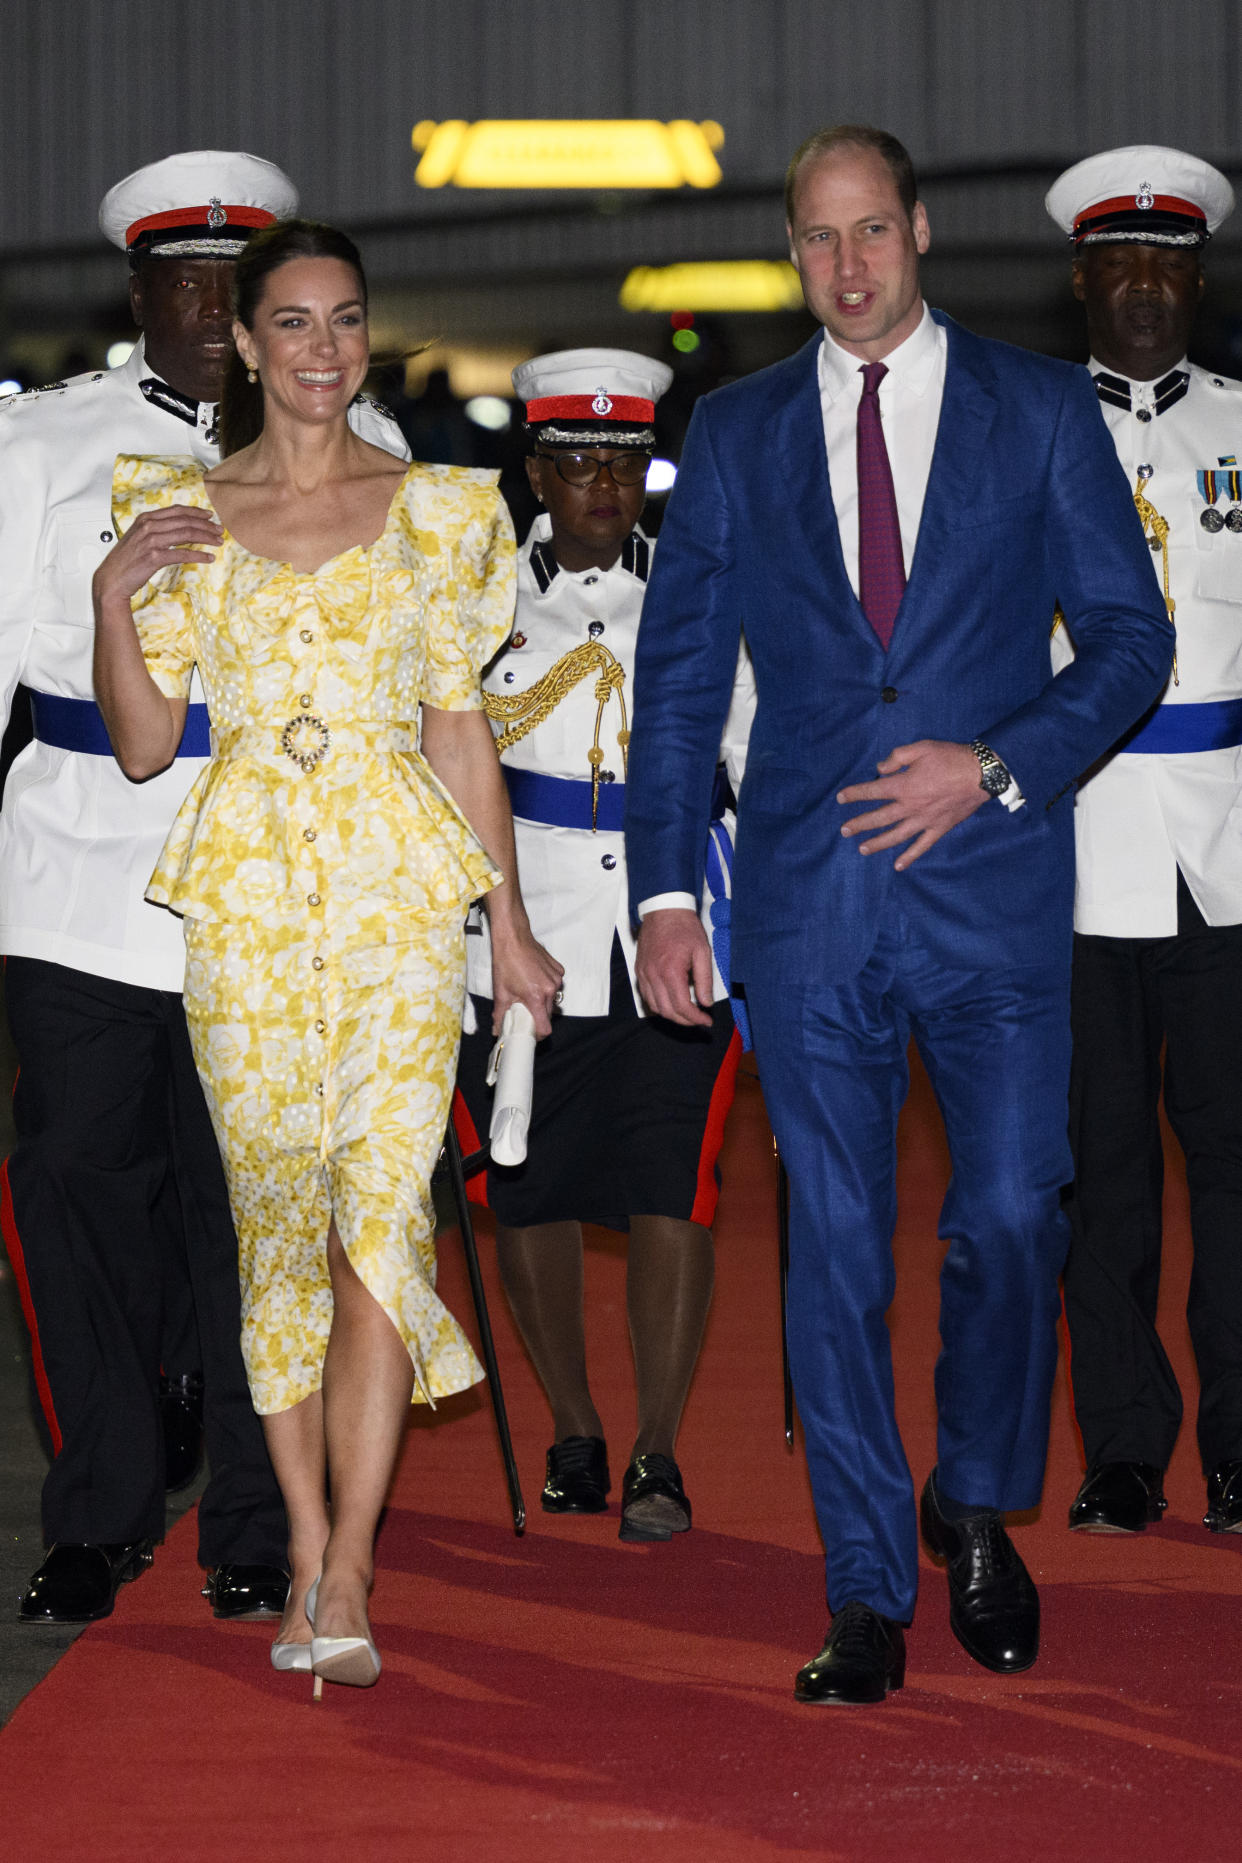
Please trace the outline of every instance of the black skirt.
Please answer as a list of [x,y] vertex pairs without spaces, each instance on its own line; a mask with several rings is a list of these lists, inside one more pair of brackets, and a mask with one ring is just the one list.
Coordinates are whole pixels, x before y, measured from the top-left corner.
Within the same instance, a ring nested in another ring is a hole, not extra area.
[[[471,1183],[471,1197],[486,1202],[502,1225],[515,1228],[575,1219],[627,1232],[631,1215],[661,1215],[711,1226],[719,1188],[718,1158],[741,1050],[727,1001],[713,1006],[711,1029],[685,1028],[637,1012],[620,941],[613,939],[609,1013],[603,1017],[556,1016],[551,1035],[537,1045],[527,1159],[518,1167],[486,1167],[486,1197],[482,1198],[483,1170]],[[493,1094],[485,1079],[492,1044],[490,999],[475,998],[478,1032],[463,1037],[454,1110],[459,1140],[467,1157],[485,1146]]]

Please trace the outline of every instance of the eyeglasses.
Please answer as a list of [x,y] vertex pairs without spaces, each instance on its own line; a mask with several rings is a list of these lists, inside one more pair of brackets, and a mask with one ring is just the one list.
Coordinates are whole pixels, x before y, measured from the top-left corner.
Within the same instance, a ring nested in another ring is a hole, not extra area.
[[650,454],[640,451],[620,451],[607,461],[591,453],[576,451],[548,451],[536,449],[536,457],[552,460],[561,479],[574,487],[591,486],[604,470],[608,471],[615,484],[629,486],[644,482],[650,462]]

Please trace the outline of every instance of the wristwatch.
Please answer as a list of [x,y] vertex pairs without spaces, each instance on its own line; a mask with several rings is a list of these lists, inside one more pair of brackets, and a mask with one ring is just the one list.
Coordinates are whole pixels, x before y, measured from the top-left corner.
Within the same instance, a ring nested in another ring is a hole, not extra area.
[[998,797],[1009,787],[1013,779],[1008,768],[983,740],[974,740],[969,746],[978,761],[980,772],[980,786],[989,797]]

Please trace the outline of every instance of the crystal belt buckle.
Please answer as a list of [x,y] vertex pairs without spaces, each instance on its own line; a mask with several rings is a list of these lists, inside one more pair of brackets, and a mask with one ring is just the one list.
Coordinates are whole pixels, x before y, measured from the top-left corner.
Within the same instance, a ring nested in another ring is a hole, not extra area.
[[320,763],[326,755],[331,743],[331,732],[322,719],[315,715],[302,712],[287,721],[280,734],[280,745],[285,754],[300,767],[303,773],[308,773]]

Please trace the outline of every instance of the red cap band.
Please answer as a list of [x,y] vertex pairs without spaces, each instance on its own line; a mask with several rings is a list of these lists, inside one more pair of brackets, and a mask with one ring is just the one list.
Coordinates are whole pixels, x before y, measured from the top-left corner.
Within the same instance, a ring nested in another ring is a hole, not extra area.
[[[143,233],[158,230],[170,230],[189,226],[210,228],[225,237],[225,226],[263,227],[273,223],[276,217],[272,212],[257,207],[233,205],[226,206],[217,201],[193,207],[159,212],[136,221],[126,230],[126,244],[132,246]],[[213,227],[212,214],[225,216],[218,227]]]
[[1124,213],[1156,212],[1179,215],[1206,227],[1206,216],[1203,209],[1190,201],[1177,197],[1153,195],[1142,208],[1134,195],[1109,199],[1088,207],[1076,215],[1074,221],[1075,236],[1089,222],[1093,222],[1103,217]]
[[579,421],[604,420],[622,424],[651,424],[654,418],[654,401],[631,396],[612,396],[601,390],[593,396],[589,394],[558,396],[532,400],[527,403],[526,416],[528,423],[535,423],[556,419]]

